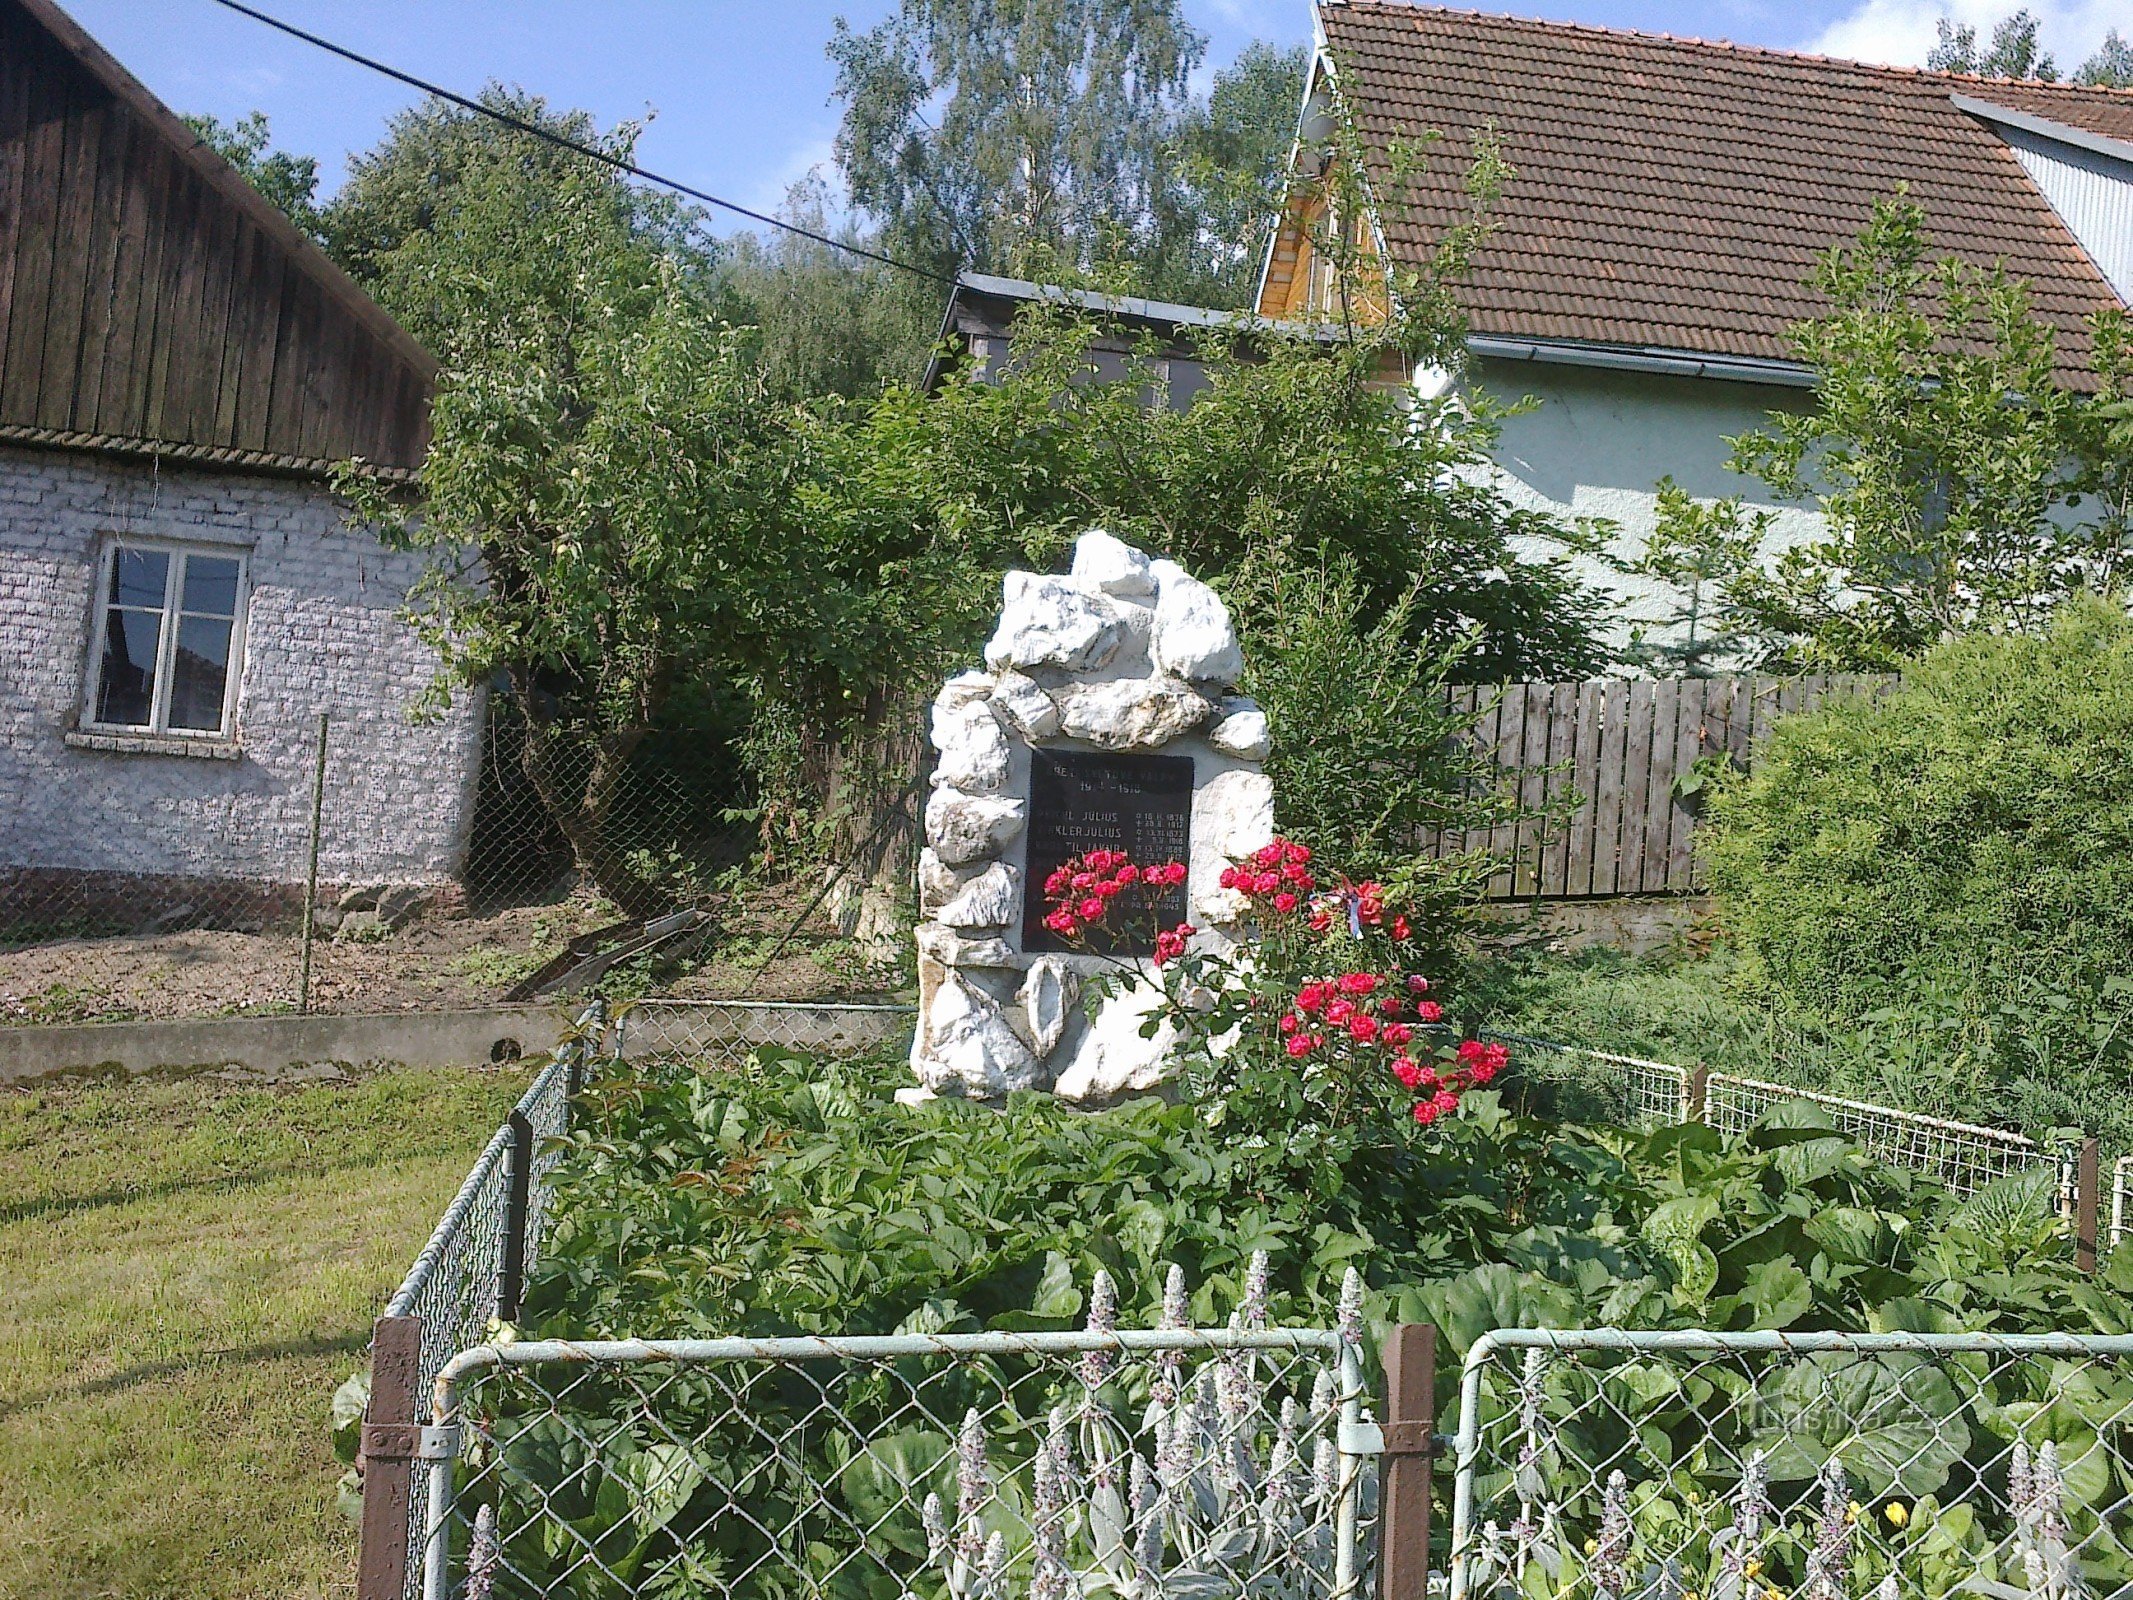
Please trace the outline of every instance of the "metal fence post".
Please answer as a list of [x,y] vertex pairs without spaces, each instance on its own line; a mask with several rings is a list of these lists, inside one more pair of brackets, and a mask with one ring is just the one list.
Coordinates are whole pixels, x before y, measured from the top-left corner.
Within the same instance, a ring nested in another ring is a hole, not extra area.
[[1699,1123],[1707,1120],[1710,1074],[1709,1067],[1700,1063],[1690,1067],[1682,1079],[1682,1120],[1687,1123]]
[[508,1119],[510,1139],[507,1155],[507,1183],[498,1275],[496,1316],[500,1322],[512,1323],[517,1320],[522,1302],[535,1137],[532,1125],[522,1110],[514,1109]]
[[2084,1139],[2080,1145],[2076,1164],[2075,1229],[2076,1262],[2078,1270],[2093,1275],[2098,1267],[2100,1220],[2100,1139],[2092,1136]]
[[1434,1460],[1436,1329],[1429,1324],[1401,1324],[1392,1329],[1381,1351],[1387,1396],[1379,1557],[1380,1600],[1422,1600],[1428,1591],[1432,1469]]
[[315,913],[317,896],[324,786],[326,772],[329,713],[321,711],[319,716],[309,836],[308,862],[302,922],[298,1009],[300,1014],[309,1014]]
[[356,1593],[358,1600],[402,1600],[409,1555],[410,1505],[420,1430],[416,1410],[422,1323],[418,1317],[385,1317],[374,1324],[370,1394],[365,1413],[360,1456],[363,1491]]

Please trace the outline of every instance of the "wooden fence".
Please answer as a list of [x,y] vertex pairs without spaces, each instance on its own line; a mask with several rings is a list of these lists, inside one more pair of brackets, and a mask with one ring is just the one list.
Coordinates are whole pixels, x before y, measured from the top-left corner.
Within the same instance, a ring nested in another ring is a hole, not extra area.
[[[1778,718],[1834,694],[1879,693],[1895,683],[1894,677],[1845,675],[1529,683],[1454,688],[1452,707],[1478,715],[1473,736],[1480,748],[1491,748],[1526,810],[1551,815],[1472,833],[1448,831],[1433,841],[1439,855],[1486,847],[1513,860],[1488,886],[1491,898],[1575,898],[1690,892],[1701,887],[1692,841],[1695,797],[1681,795],[1676,786],[1700,758],[1724,753],[1746,768],[1756,743]],[[1560,808],[1574,795],[1581,798],[1565,821]]]

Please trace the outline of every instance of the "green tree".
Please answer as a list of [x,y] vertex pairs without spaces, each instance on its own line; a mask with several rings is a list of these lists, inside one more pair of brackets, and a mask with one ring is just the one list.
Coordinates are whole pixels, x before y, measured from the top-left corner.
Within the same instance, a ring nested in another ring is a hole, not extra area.
[[2025,6],[1999,21],[1993,28],[1988,46],[1980,51],[1975,27],[1942,16],[1936,23],[1938,41],[1927,57],[1927,70],[2005,78],[2055,81],[2058,73],[2052,56],[2038,47],[2039,20]]
[[263,112],[255,111],[231,124],[206,114],[186,115],[183,120],[204,142],[233,167],[314,242],[326,243],[323,217],[315,202],[318,180],[318,163],[313,157],[272,150],[269,120]]
[[[620,249],[661,254],[694,276],[709,276],[718,252],[702,231],[702,213],[667,195],[628,184],[620,175],[572,152],[453,103],[433,98],[395,114],[378,146],[351,161],[347,179],[323,213],[323,231],[336,258],[441,359],[446,360],[489,311],[476,280],[437,265],[457,258],[457,236],[471,211],[493,208],[502,194],[527,214],[555,204],[567,189],[574,205],[598,201],[612,216],[611,232]],[[554,111],[543,98],[491,83],[478,98],[486,108],[585,145],[625,155],[642,127],[627,123],[603,137],[584,111]],[[498,271],[507,275],[516,264],[498,262]]]
[[1813,283],[1831,304],[1828,313],[1793,330],[1791,343],[1815,373],[1815,405],[1808,411],[1771,413],[1771,428],[1734,439],[1733,469],[1755,474],[1783,495],[1817,502],[1827,525],[1822,538],[1785,552],[1772,567],[1749,566],[1726,583],[1726,600],[1779,659],[1845,670],[1885,668],[1969,627],[2037,630],[2069,594],[2115,584],[2128,549],[2123,464],[2108,455],[2098,409],[2123,388],[2124,342],[2112,317],[2096,323],[2103,398],[2077,396],[2062,380],[2052,331],[2033,315],[2027,286],[1998,267],[1978,270],[1952,257],[1929,259],[1922,208],[1902,195],[1881,204],[1855,244],[1833,249],[1817,267]]
[[[914,382],[939,329],[943,286],[791,232],[771,231],[764,235],[742,234],[726,241],[718,275],[736,318],[758,329],[757,354],[772,392],[791,398],[831,395],[855,397],[873,394],[886,382]],[[812,176],[791,189],[780,215],[812,232],[859,245],[865,242],[852,227],[839,225],[830,217],[826,185]]]
[[1143,267],[1142,288],[1157,298],[1219,309],[1249,308],[1270,238],[1279,221],[1294,130],[1308,72],[1309,54],[1302,44],[1284,50],[1256,41],[1214,76],[1207,98],[1188,107],[1178,123],[1168,157],[1169,177],[1157,201],[1153,238]]
[[1656,486],[1656,525],[1644,548],[1631,560],[1607,559],[1617,572],[1659,581],[1677,598],[1671,614],[1663,620],[1664,636],[1655,638],[1645,628],[1634,629],[1624,657],[1663,676],[1706,676],[1730,670],[1755,651],[1754,622],[1731,597],[1759,571],[1773,514],[1747,511],[1740,496],[1699,502],[1668,476]]
[[2074,74],[2074,82],[2095,86],[2123,88],[2133,87],[2133,46],[2114,28],[2108,32],[2096,51],[2081,64]]
[[[441,697],[496,683],[524,726],[523,772],[587,873],[616,905],[633,916],[661,910],[672,892],[658,864],[632,854],[613,826],[631,760],[649,736],[691,702],[773,665],[781,640],[804,636],[823,609],[785,515],[796,458],[743,335],[719,319],[697,256],[645,225],[644,204],[601,165],[508,130],[460,142],[455,181],[407,231],[380,227],[364,260],[393,306],[444,359],[418,507],[398,503],[353,472],[343,489],[395,541],[430,554],[430,569],[411,600],[417,626],[441,656]],[[601,136],[604,148],[627,157],[635,130]],[[417,129],[438,123],[410,112]]]
[[1085,269],[1136,253],[1147,242],[1164,185],[1171,128],[1187,100],[1189,75],[1203,57],[1205,41],[1185,22],[1179,0],[1026,0],[1005,7],[986,0],[904,0],[895,15],[861,33],[839,20],[830,48],[843,112],[835,152],[854,206],[875,221],[890,248],[935,268],[1049,274],[1060,266]]

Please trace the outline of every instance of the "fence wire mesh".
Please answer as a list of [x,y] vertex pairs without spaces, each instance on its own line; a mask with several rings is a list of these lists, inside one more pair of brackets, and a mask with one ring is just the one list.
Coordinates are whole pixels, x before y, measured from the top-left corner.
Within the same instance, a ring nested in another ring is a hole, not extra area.
[[908,1047],[917,1009],[908,1005],[801,1001],[688,1001],[661,999],[639,1002],[617,1013],[613,1049],[623,1059],[677,1057],[717,1065],[738,1065],[752,1052],[765,1046],[802,1052],[850,1055]]
[[573,942],[691,909],[707,918],[658,946],[661,960],[706,954],[719,932],[754,935],[753,920],[781,927],[777,895],[756,916],[734,916],[725,891],[737,868],[768,842],[768,827],[744,770],[716,731],[660,730],[643,740],[620,771],[595,774],[590,744],[544,746],[530,759],[523,729],[504,698],[492,698],[473,748],[440,749],[430,791],[408,804],[405,774],[376,762],[364,707],[331,708],[318,735],[306,726],[283,769],[212,804],[177,797],[156,817],[136,818],[119,846],[99,839],[0,842],[0,1023],[75,1023],[267,1012],[438,1009],[493,1003]]
[[1970,1194],[1992,1183],[2048,1165],[2058,1171],[2061,1164],[2035,1140],[2022,1134],[1855,1101],[1769,1082],[1714,1073],[1709,1078],[1704,1120],[1728,1135],[1742,1133],[1787,1101],[1803,1100],[1821,1109],[1833,1124],[1871,1154],[1888,1163],[1932,1174],[1958,1193]]
[[1677,1122],[1687,1114],[1688,1071],[1676,1065],[1510,1033],[1483,1031],[1483,1039],[1511,1046],[1519,1078],[1544,1088],[1568,1110],[1593,1118],[1630,1126]]
[[1700,1119],[1728,1136],[1742,1135],[1784,1104],[1802,1101],[1820,1110],[1832,1124],[1881,1161],[1931,1175],[1959,1194],[1971,1194],[1999,1180],[2050,1167],[2058,1184],[2062,1208],[2071,1202],[2073,1163],[2027,1135],[1849,1099],[1789,1085],[1715,1072],[1698,1074],[1676,1065],[1514,1034],[1486,1033],[1482,1036],[1513,1046],[1520,1076],[1576,1114],[1640,1126]]
[[1786,1600],[1855,1600],[1980,1595],[1999,1600],[2057,1600],[2133,1593],[2133,1336],[1558,1332],[1507,1329],[1476,1340],[1465,1362],[1455,1459],[1452,1600],[1518,1595],[1605,1596],[1612,1600]]
[[1375,1477],[1364,1455],[1360,1352],[1336,1331],[1237,1329],[1125,1332],[952,1334],[762,1340],[516,1344],[456,1356],[437,1386],[437,1423],[459,1425],[460,1460],[432,1465],[426,1596],[702,1596],[733,1600],[833,1595],[882,1600],[1064,1600],[1093,1595],[1343,1600],[1359,1595]]

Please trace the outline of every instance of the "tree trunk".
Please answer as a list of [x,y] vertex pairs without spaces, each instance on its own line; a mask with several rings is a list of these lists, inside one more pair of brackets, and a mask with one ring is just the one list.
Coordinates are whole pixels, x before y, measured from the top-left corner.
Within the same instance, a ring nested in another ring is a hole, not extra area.
[[876,960],[890,957],[905,934],[922,834],[918,788],[929,762],[924,733],[925,700],[912,692],[894,693],[872,690],[864,710],[835,740],[827,761],[824,805],[837,818],[830,868],[838,874],[827,904],[841,932]]
[[626,850],[610,836],[610,813],[632,754],[650,730],[641,725],[614,731],[598,739],[594,749],[591,768],[581,786],[572,779],[568,754],[581,747],[562,726],[534,719],[529,697],[521,691],[520,699],[528,714],[520,765],[542,805],[570,845],[579,868],[625,916],[642,921],[672,908],[674,897],[661,885],[629,865]]

